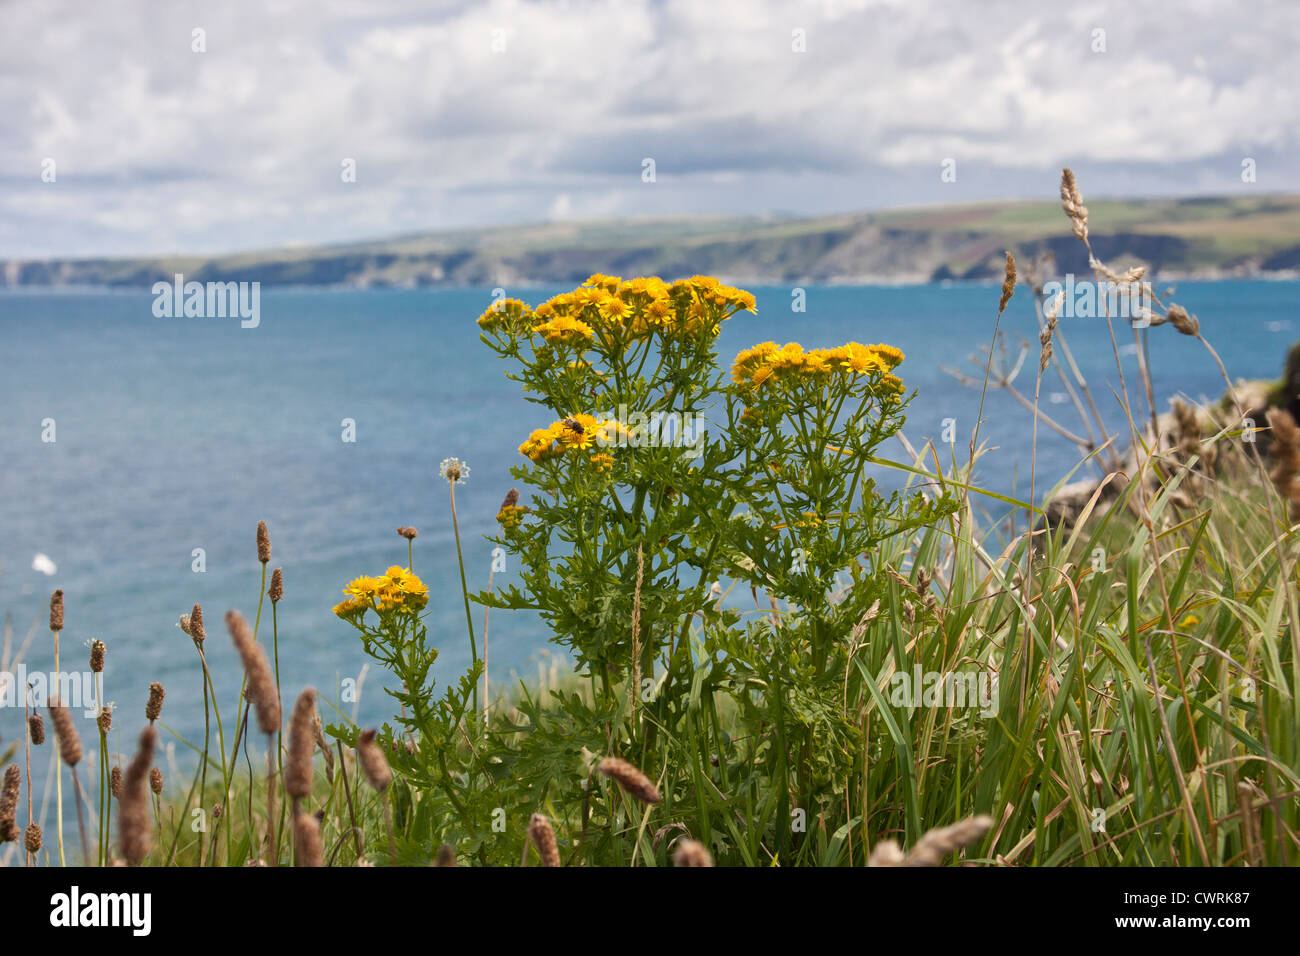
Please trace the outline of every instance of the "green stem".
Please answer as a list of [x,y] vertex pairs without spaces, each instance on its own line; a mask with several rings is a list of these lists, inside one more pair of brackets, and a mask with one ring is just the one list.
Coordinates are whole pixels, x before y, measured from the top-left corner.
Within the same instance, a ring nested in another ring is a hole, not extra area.
[[[470,644],[472,663],[475,667],[478,663],[477,641],[474,634],[472,618],[459,529],[455,499],[455,481],[449,482],[451,515],[452,519],[464,605]],[[473,691],[473,709],[477,714],[479,707],[477,682]]]

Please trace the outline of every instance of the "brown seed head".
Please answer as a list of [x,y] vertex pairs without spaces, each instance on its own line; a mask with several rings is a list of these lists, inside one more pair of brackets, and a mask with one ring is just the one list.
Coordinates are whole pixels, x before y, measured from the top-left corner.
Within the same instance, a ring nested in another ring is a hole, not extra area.
[[281,726],[281,706],[276,691],[274,679],[263,648],[255,642],[246,620],[237,612],[232,610],[226,614],[226,624],[242,661],[247,680],[246,698],[255,705],[259,727],[263,733],[272,734]]
[[1005,269],[998,310],[999,314],[1003,312],[1014,293],[1017,276],[1015,259],[1010,252],[1006,251],[1006,258]]
[[103,671],[106,646],[102,640],[93,640],[91,647],[89,662],[91,671],[95,673],[100,673]]
[[162,793],[164,781],[163,775],[161,771],[158,767],[154,767],[150,770],[149,779],[150,790],[158,796]]
[[414,527],[410,527],[402,526],[397,529],[398,534],[409,541],[418,537],[418,530]]
[[284,591],[282,569],[278,567],[273,570],[271,583],[268,592],[268,596],[273,604],[279,602],[283,597]]
[[625,791],[646,803],[655,804],[661,802],[661,795],[649,778],[632,764],[618,757],[606,757],[599,763],[599,770],[604,774],[614,779]]
[[34,822],[27,825],[25,836],[25,848],[29,854],[35,854],[40,851],[43,845],[43,837],[42,830],[39,824]]
[[97,725],[100,733],[106,736],[111,731],[112,723],[112,710],[108,707],[102,707],[97,717]]
[[269,562],[271,555],[271,545],[269,535],[265,521],[259,521],[256,535],[258,559],[264,565]]
[[64,627],[64,594],[61,588],[53,592],[50,602],[50,630],[56,632],[61,631]]
[[691,839],[683,839],[678,845],[673,857],[673,863],[675,867],[714,867],[714,861],[707,847],[701,842]]
[[150,691],[146,706],[146,718],[151,722],[159,718],[165,694],[165,690],[161,684],[157,682],[150,683]]
[[319,867],[323,865],[323,851],[320,824],[315,815],[297,811],[294,820],[294,838],[296,853],[295,865],[299,867]]
[[529,836],[537,850],[543,867],[560,867],[560,857],[554,831],[548,818],[541,814],[535,813],[531,816],[528,830]]
[[70,711],[58,703],[57,699],[52,699],[50,706],[51,716],[59,746],[62,761],[69,766],[75,766],[80,760],[82,756],[81,743]]
[[867,867],[894,867],[904,865],[905,855],[897,842],[892,839],[885,839],[875,844],[868,858]]
[[903,865],[917,867],[938,866],[947,855],[979,840],[993,825],[993,817],[986,815],[977,815],[962,820],[949,826],[930,830],[921,837],[906,856]]
[[449,844],[442,844],[432,865],[436,867],[457,867],[456,855],[454,850]]
[[312,775],[312,761],[315,744],[313,725],[316,712],[316,693],[314,688],[307,688],[300,695],[295,704],[291,717],[289,751],[284,780],[286,794],[295,800],[309,797],[311,793]]
[[29,734],[31,739],[32,744],[38,746],[43,744],[45,740],[45,727],[43,717],[38,713],[34,713],[29,716],[28,721]]
[[111,769],[110,778],[110,790],[111,796],[120,800],[122,795],[123,783],[123,773],[120,766],[115,766]]
[[179,626],[186,635],[191,635],[191,615],[187,613],[185,614],[181,614],[179,620]]
[[1181,334],[1193,337],[1199,335],[1199,321],[1195,316],[1190,314],[1182,307],[1176,304],[1170,304],[1166,311],[1166,318]]
[[120,798],[119,827],[122,854],[128,863],[134,865],[139,864],[150,851],[152,826],[150,819],[148,793],[147,787],[157,741],[157,731],[152,725],[148,725],[139,737],[139,748],[126,769]]
[[1084,203],[1071,168],[1063,168],[1060,190],[1063,208],[1072,225],[1072,230],[1076,238],[1086,241],[1088,234],[1088,211]]
[[189,630],[188,632],[196,643],[200,643],[204,641],[206,636],[201,605],[196,603],[193,607],[189,619]]
[[357,749],[359,761],[368,781],[376,791],[383,792],[391,782],[392,778],[391,770],[381,748],[375,743],[376,731],[372,729],[363,732],[358,736]]
[[213,819],[216,820],[220,819],[224,811],[223,804],[219,803],[213,804]]
[[11,764],[6,767],[2,786],[0,786],[0,843],[19,840],[20,831],[16,824],[16,813],[20,795],[21,773],[17,764]]

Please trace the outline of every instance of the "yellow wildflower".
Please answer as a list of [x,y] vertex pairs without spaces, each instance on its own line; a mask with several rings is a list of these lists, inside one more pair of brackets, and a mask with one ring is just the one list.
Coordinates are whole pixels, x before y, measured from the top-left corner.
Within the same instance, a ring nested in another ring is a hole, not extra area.
[[502,526],[506,530],[517,528],[521,523],[525,510],[522,506],[514,505],[504,505],[495,518]]
[[559,316],[535,327],[534,331],[541,335],[549,343],[554,344],[559,343],[569,345],[576,345],[594,338],[594,332],[590,325],[578,319],[567,316]]
[[535,314],[523,301],[515,299],[505,299],[494,302],[477,320],[479,327],[486,331],[501,329],[512,332],[525,327]]

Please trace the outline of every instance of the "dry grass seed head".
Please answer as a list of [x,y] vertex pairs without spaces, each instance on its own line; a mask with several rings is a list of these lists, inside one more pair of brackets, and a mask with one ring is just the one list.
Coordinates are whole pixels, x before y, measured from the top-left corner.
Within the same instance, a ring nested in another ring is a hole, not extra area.
[[39,824],[32,822],[26,828],[24,844],[28,853],[35,854],[39,852],[43,845],[43,831]]
[[614,779],[628,793],[649,804],[658,804],[662,798],[658,790],[648,777],[632,764],[618,757],[604,757],[599,764],[600,772]]
[[237,612],[232,610],[226,614],[226,623],[243,665],[247,680],[246,698],[254,704],[260,730],[267,734],[275,733],[281,725],[281,708],[272,674],[264,650],[254,639],[246,620]]
[[924,834],[906,856],[903,865],[917,867],[930,867],[940,865],[946,856],[979,840],[993,825],[993,817],[986,815],[977,815],[962,820],[952,825],[930,830]]
[[128,864],[137,865],[147,856],[151,847],[151,827],[148,803],[148,780],[157,742],[157,730],[150,724],[141,734],[137,751],[126,769],[120,798],[119,829],[122,853]]
[[81,742],[75,726],[71,712],[54,698],[50,705],[51,716],[55,731],[62,761],[69,766],[75,766],[80,760],[82,756]]
[[299,867],[323,867],[323,849],[320,823],[315,815],[299,811],[294,815],[294,839],[296,855],[295,865]]
[[675,867],[714,867],[714,862],[712,856],[707,847],[701,842],[691,839],[684,839],[679,842],[673,856],[673,863]]
[[1003,312],[1014,294],[1017,276],[1015,259],[1009,250],[1005,254],[1006,260],[1004,274],[1004,280],[1002,284],[998,309],[999,315]]
[[316,742],[313,726],[316,710],[316,693],[314,688],[307,688],[300,695],[296,702],[291,716],[289,752],[284,781],[285,791],[292,799],[302,799],[310,796],[312,779],[312,758]]
[[560,867],[560,858],[556,838],[551,824],[548,818],[541,814],[535,812],[530,819],[528,830],[529,836],[536,848],[543,867]]
[[16,823],[16,814],[20,795],[21,773],[18,764],[10,764],[5,769],[2,786],[0,786],[0,843],[18,840],[20,833]]
[[64,628],[64,593],[61,588],[53,592],[50,602],[50,611],[49,624],[50,630],[55,632],[60,631]]
[[358,736],[357,749],[359,761],[369,783],[377,791],[382,792],[391,784],[392,774],[388,762],[381,749],[375,742],[376,731],[372,729],[363,732]]
[[263,565],[267,564],[270,560],[271,554],[271,545],[268,530],[265,521],[259,521],[257,528],[256,536],[258,559]]
[[162,704],[165,697],[165,690],[160,682],[151,682],[149,690],[149,695],[146,706],[146,718],[151,721],[157,720],[160,716]]

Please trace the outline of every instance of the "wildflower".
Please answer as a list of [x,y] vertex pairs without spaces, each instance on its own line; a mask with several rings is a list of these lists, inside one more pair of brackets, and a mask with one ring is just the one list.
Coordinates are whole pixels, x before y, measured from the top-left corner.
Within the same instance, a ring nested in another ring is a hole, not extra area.
[[445,459],[440,463],[439,474],[450,484],[467,481],[468,475],[470,470],[468,465],[453,457]]
[[372,610],[382,614],[397,612],[415,613],[422,609],[428,602],[428,588],[417,575],[405,568],[393,566],[381,577],[362,576],[355,579],[344,588],[345,600],[333,608],[333,613],[340,618],[355,624],[367,611]]
[[541,335],[549,344],[559,344],[573,346],[581,345],[594,338],[594,331],[590,325],[583,321],[569,316],[559,316],[535,327],[534,331]]
[[476,321],[480,328],[487,332],[501,330],[512,334],[527,326],[535,314],[524,302],[516,299],[496,300]]
[[610,295],[603,299],[597,306],[597,311],[600,317],[607,323],[611,325],[619,324],[632,313],[632,307],[616,296]]
[[496,516],[496,520],[502,525],[503,529],[510,530],[517,528],[521,524],[525,509],[516,505],[509,505],[503,507]]

